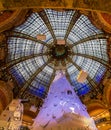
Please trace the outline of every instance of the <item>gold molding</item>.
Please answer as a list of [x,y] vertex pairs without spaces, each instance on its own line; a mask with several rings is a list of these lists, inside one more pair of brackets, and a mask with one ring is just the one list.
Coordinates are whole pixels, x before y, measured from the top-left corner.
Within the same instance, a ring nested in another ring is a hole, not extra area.
[[104,90],[103,98],[106,99],[106,104],[108,104],[108,107],[111,107],[111,79],[106,79],[105,83],[104,84],[105,87]]
[[[100,29],[102,29],[108,33],[111,33],[111,24],[110,24],[105,20],[100,12],[93,12],[91,13],[92,17],[92,21],[96,26],[97,27]],[[109,15],[109,14],[108,13],[108,15]]]
[[7,0],[9,1],[5,0],[1,0],[0,3],[0,10],[18,9],[19,8],[24,9],[28,8],[26,9],[33,8],[55,8],[76,9],[82,10],[95,11],[107,12],[111,13],[111,1],[109,0],[41,0],[43,1],[39,0]]
[[[16,24],[17,24],[18,20],[19,21],[22,21],[26,14],[27,12],[27,10],[18,9],[16,10],[15,10],[11,16],[7,19],[4,21],[0,23],[0,32],[2,32],[6,30],[11,28],[12,27]],[[21,20],[21,19],[22,19],[22,20]]]

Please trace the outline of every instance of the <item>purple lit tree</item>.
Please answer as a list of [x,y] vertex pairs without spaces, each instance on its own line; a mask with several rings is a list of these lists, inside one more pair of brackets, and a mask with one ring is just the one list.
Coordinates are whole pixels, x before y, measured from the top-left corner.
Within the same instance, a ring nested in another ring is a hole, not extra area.
[[35,119],[34,122],[32,130],[67,130],[80,130],[78,129],[85,130],[97,130],[97,129],[94,123],[93,118],[92,120],[87,112],[85,105],[82,104],[79,98],[74,91],[73,88],[62,73],[58,73],[55,77],[54,81],[53,82],[50,87],[47,97],[44,101],[43,106],[42,106],[38,115]]

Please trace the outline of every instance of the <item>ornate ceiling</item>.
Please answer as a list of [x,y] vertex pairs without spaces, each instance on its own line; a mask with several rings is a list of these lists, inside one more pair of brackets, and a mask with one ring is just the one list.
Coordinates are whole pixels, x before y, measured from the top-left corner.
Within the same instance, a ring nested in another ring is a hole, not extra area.
[[26,0],[28,1],[20,0],[11,0],[9,1],[5,0],[1,0],[0,3],[0,10],[7,10],[11,9],[14,10],[19,8],[24,9],[35,8],[39,9],[37,8],[47,8],[62,9],[60,8],[65,9],[63,8],[68,9],[77,9],[82,10],[95,11],[110,12],[111,12],[111,8],[109,8],[111,5],[111,1],[107,0],[81,0],[77,1],[79,0],[69,0],[71,1],[65,0],[47,0],[43,1],[39,0]]
[[[74,89],[79,96],[85,95],[91,91],[95,93],[95,94],[102,93],[102,89],[100,85],[98,86],[107,69],[108,60],[107,49],[107,41],[106,36],[103,31],[96,28],[90,21],[87,16],[80,14],[80,12],[71,10],[69,11],[57,11],[50,9],[45,9],[45,10],[35,13],[30,14],[30,15],[24,23],[5,34],[8,36],[7,42],[8,46],[8,50],[7,65],[9,68],[11,73],[18,83],[21,88],[19,96],[24,97],[26,91],[42,98],[46,96],[50,85],[56,73],[57,68],[60,69],[65,68],[65,74],[68,78]],[[80,83],[76,80],[81,70],[87,71],[88,75],[86,81],[82,83]],[[43,34],[47,37],[44,41],[37,39],[37,35]],[[65,45],[58,45],[56,41],[60,39],[65,40]]]
[[[87,109],[91,116],[94,116],[100,130],[106,130],[110,128],[108,121],[110,116],[111,101],[110,103],[111,91],[110,83],[111,73],[111,40],[110,36],[111,30],[110,18],[110,14],[105,13],[107,12],[109,13],[111,12],[109,7],[110,3],[109,1],[101,5],[99,0],[95,4],[90,1],[87,8],[83,1],[82,4],[76,4],[72,7],[72,3],[70,3],[66,6],[68,10],[60,9],[46,9],[44,10],[39,7],[44,7],[45,2],[37,8],[32,5],[28,5],[34,8],[32,9],[27,9],[27,3],[24,3],[23,9],[17,8],[23,4],[13,4],[9,7],[4,0],[4,6],[0,2],[0,9],[2,10],[0,14],[0,48],[2,48],[0,51],[4,55],[0,55],[0,79],[5,81],[9,87],[10,81],[14,81],[13,91],[14,93],[14,98],[18,95],[22,97],[27,97],[31,99],[35,99],[38,97],[44,98],[47,94],[50,85],[55,75],[56,70],[61,69],[68,70],[64,72],[83,102],[87,105]],[[84,84],[76,82],[76,79],[79,73],[83,69],[87,71],[88,75],[87,79]],[[65,39],[66,46],[61,46],[57,45],[57,39]],[[36,38],[37,34],[46,34],[46,40],[42,41]],[[68,6],[74,8],[79,7],[80,11],[69,10]],[[54,1],[51,1],[50,7],[55,8],[57,8],[57,2],[54,6]],[[3,102],[0,101],[1,111],[4,106]],[[62,1],[60,8],[65,7]],[[7,8],[11,9],[8,11],[2,11]],[[104,13],[96,12],[102,10]],[[0,95],[4,95],[1,92],[5,90],[1,90]],[[93,4],[93,11],[91,6]],[[11,10],[12,8],[17,10]],[[49,5],[47,3],[47,8]],[[88,11],[92,10],[92,12]],[[105,120],[102,119],[105,118]]]

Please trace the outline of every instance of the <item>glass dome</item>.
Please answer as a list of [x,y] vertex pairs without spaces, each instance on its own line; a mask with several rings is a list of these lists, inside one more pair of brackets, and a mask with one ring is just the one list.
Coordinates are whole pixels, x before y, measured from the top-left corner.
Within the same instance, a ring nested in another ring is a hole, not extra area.
[[[26,91],[39,97],[44,98],[47,94],[50,85],[53,80],[56,73],[56,70],[64,68],[65,74],[68,79],[76,92],[79,96],[84,95],[93,90],[96,91],[96,88],[99,87],[98,85],[103,77],[106,70],[106,65],[108,61],[107,50],[107,40],[104,32],[96,28],[91,22],[88,17],[82,14],[76,10],[57,11],[50,9],[45,9],[37,13],[32,13],[23,24],[15,28],[9,32],[9,36],[7,41],[8,45],[8,56],[7,60],[10,71],[12,75],[16,79],[18,83],[21,88],[20,92],[20,96],[24,98]],[[85,81],[81,83],[77,81],[77,77],[81,70],[87,71],[88,75]],[[46,39],[42,40],[37,38],[38,35],[44,35]],[[62,40],[66,43],[62,45],[58,44],[58,40]]]

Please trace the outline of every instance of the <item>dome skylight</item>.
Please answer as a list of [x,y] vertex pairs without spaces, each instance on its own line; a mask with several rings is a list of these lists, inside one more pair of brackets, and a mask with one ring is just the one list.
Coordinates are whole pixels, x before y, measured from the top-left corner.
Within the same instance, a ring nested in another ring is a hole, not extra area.
[[[86,94],[91,91],[95,89],[101,80],[106,70],[106,66],[104,64],[108,62],[107,49],[107,40],[103,32],[95,27],[90,21],[87,16],[82,15],[79,11],[72,11],[74,10],[60,12],[50,9],[46,9],[42,11],[37,13],[32,13],[28,18],[23,24],[19,26],[14,28],[10,33],[8,40],[8,56],[7,60],[10,65],[10,70],[11,74],[15,77],[18,83],[21,87],[21,94],[20,96],[24,97],[25,90],[42,98],[46,97],[50,85],[55,75],[56,67],[62,66],[66,68],[65,73],[67,77],[69,77],[70,82],[75,90],[79,96]],[[84,83],[80,83],[77,80],[77,76],[81,70],[87,71],[88,75]],[[47,38],[43,40],[45,41],[36,38],[38,34],[42,34]],[[57,45],[57,40],[62,40],[66,43],[62,45]]]

